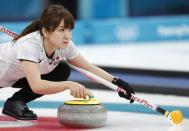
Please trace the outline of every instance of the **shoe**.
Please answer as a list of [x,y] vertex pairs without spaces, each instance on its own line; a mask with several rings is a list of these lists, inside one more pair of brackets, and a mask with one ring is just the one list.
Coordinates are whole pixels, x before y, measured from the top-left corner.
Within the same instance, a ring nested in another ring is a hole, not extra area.
[[4,107],[2,111],[2,113],[11,117],[13,117],[19,120],[37,120],[37,116],[33,111],[29,110],[29,109],[26,104],[22,101],[18,100],[14,101],[9,99],[5,102]]

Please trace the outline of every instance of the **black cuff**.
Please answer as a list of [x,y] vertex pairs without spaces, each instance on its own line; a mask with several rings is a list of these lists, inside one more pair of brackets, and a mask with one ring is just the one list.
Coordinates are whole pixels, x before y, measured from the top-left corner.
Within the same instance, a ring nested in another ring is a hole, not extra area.
[[117,81],[120,79],[118,77],[114,77],[112,81],[113,84],[117,85]]

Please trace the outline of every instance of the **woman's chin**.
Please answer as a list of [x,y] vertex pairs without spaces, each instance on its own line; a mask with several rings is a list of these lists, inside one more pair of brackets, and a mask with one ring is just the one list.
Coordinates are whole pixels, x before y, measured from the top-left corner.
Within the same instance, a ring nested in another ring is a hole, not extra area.
[[59,48],[63,49],[67,47],[69,45],[64,45],[66,44],[59,46]]

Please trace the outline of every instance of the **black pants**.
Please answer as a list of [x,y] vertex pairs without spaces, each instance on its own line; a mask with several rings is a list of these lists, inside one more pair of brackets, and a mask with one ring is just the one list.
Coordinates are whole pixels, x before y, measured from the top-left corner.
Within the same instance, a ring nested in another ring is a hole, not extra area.
[[[26,78],[23,78],[19,80],[11,87],[18,88],[23,88],[21,89],[17,92],[13,94],[13,96],[9,99],[14,100],[20,100],[26,103],[27,103],[40,97],[44,95],[42,94],[37,94],[32,91]],[[70,75],[71,71],[70,67],[65,63],[63,62],[61,62],[53,71],[47,74],[41,76],[42,79],[52,81],[64,81],[68,79]]]

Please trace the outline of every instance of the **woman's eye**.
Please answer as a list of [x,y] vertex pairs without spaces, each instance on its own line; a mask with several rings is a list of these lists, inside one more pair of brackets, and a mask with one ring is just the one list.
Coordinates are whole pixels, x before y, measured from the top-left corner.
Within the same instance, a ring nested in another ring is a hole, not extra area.
[[64,32],[66,30],[64,29],[59,29],[59,31]]
[[67,31],[71,32],[73,30],[71,29],[60,29],[57,31],[63,32],[67,30]]

